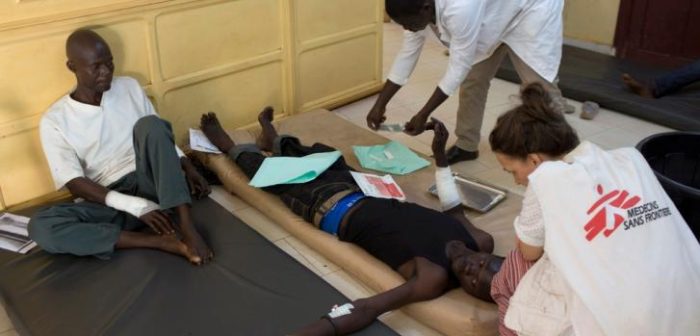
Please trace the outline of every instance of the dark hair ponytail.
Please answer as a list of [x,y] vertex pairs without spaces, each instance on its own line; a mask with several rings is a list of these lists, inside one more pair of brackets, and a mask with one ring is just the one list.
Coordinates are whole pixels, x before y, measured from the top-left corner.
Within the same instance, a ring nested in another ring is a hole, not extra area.
[[552,99],[543,86],[539,83],[533,83],[528,85],[521,90],[521,105],[505,113],[499,117],[495,126],[489,137],[490,144],[493,151],[522,159],[526,158],[529,153],[540,153],[555,157],[563,155],[571,151],[580,143],[575,131],[566,121],[563,114],[553,108]]

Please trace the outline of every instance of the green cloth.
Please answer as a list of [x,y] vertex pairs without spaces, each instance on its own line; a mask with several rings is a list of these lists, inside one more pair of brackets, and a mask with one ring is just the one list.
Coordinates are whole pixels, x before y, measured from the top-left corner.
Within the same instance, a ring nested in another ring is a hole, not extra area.
[[281,184],[296,184],[305,183],[313,180],[328,169],[341,155],[341,151],[335,151],[331,152],[316,153],[301,157],[269,157],[264,160],[249,185],[260,188]]
[[363,168],[365,168],[398,175],[405,175],[430,165],[430,162],[420,157],[408,148],[399,142],[392,141],[384,145],[368,146],[353,146],[353,150]]

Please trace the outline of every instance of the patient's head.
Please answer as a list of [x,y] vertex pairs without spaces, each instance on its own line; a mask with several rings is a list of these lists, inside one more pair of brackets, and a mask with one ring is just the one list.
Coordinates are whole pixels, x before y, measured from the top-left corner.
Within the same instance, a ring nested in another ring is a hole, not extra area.
[[446,247],[446,252],[451,261],[452,270],[459,281],[464,291],[473,296],[485,301],[494,302],[490,294],[491,288],[491,283],[494,276],[500,269],[503,261],[503,258],[487,253],[471,251],[462,241],[450,241]]
[[409,30],[414,32],[422,30],[430,23],[435,21],[435,0],[385,0],[385,7],[388,14],[394,21],[401,25],[404,29]]
[[85,29],[81,29],[74,32],[70,35],[66,43],[67,67],[75,74],[77,81],[77,87],[76,91],[85,90],[95,93],[101,93],[110,90],[114,67],[113,60],[110,48],[103,38],[93,31]]
[[534,83],[525,87],[521,92],[522,104],[500,116],[489,137],[490,144],[499,162],[505,170],[513,175],[516,183],[523,185],[528,185],[528,175],[534,171],[543,161],[559,159],[578,146],[579,140],[575,131],[566,121],[564,115],[553,108],[551,98],[542,85],[538,83]]

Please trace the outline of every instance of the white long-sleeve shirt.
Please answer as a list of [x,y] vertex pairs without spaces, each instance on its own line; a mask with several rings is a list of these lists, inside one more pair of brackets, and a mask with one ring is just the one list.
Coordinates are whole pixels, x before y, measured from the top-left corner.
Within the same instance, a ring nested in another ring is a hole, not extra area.
[[[527,64],[541,76],[552,83],[556,77],[560,62],[563,37],[562,22],[563,0],[510,0],[504,1],[482,0],[435,0],[436,14],[436,25],[440,34],[439,38],[449,46],[450,56],[446,73],[438,85],[445,94],[452,95],[465,79],[473,65],[489,57],[501,43],[505,43]],[[403,46],[396,57],[388,79],[399,85],[406,84],[417,63],[429,29],[416,32],[405,31]]]

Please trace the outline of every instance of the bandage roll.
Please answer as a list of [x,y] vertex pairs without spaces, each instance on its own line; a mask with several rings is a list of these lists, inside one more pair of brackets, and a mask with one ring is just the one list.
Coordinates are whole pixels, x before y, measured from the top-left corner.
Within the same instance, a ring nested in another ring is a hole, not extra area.
[[448,210],[455,207],[461,203],[461,199],[449,165],[448,167],[438,167],[436,170],[436,186],[440,202],[443,210]]
[[159,205],[147,199],[135,196],[132,196],[120,193],[116,191],[109,191],[105,198],[105,204],[108,206],[118,210],[126,212],[138,218],[149,212],[160,209]]

